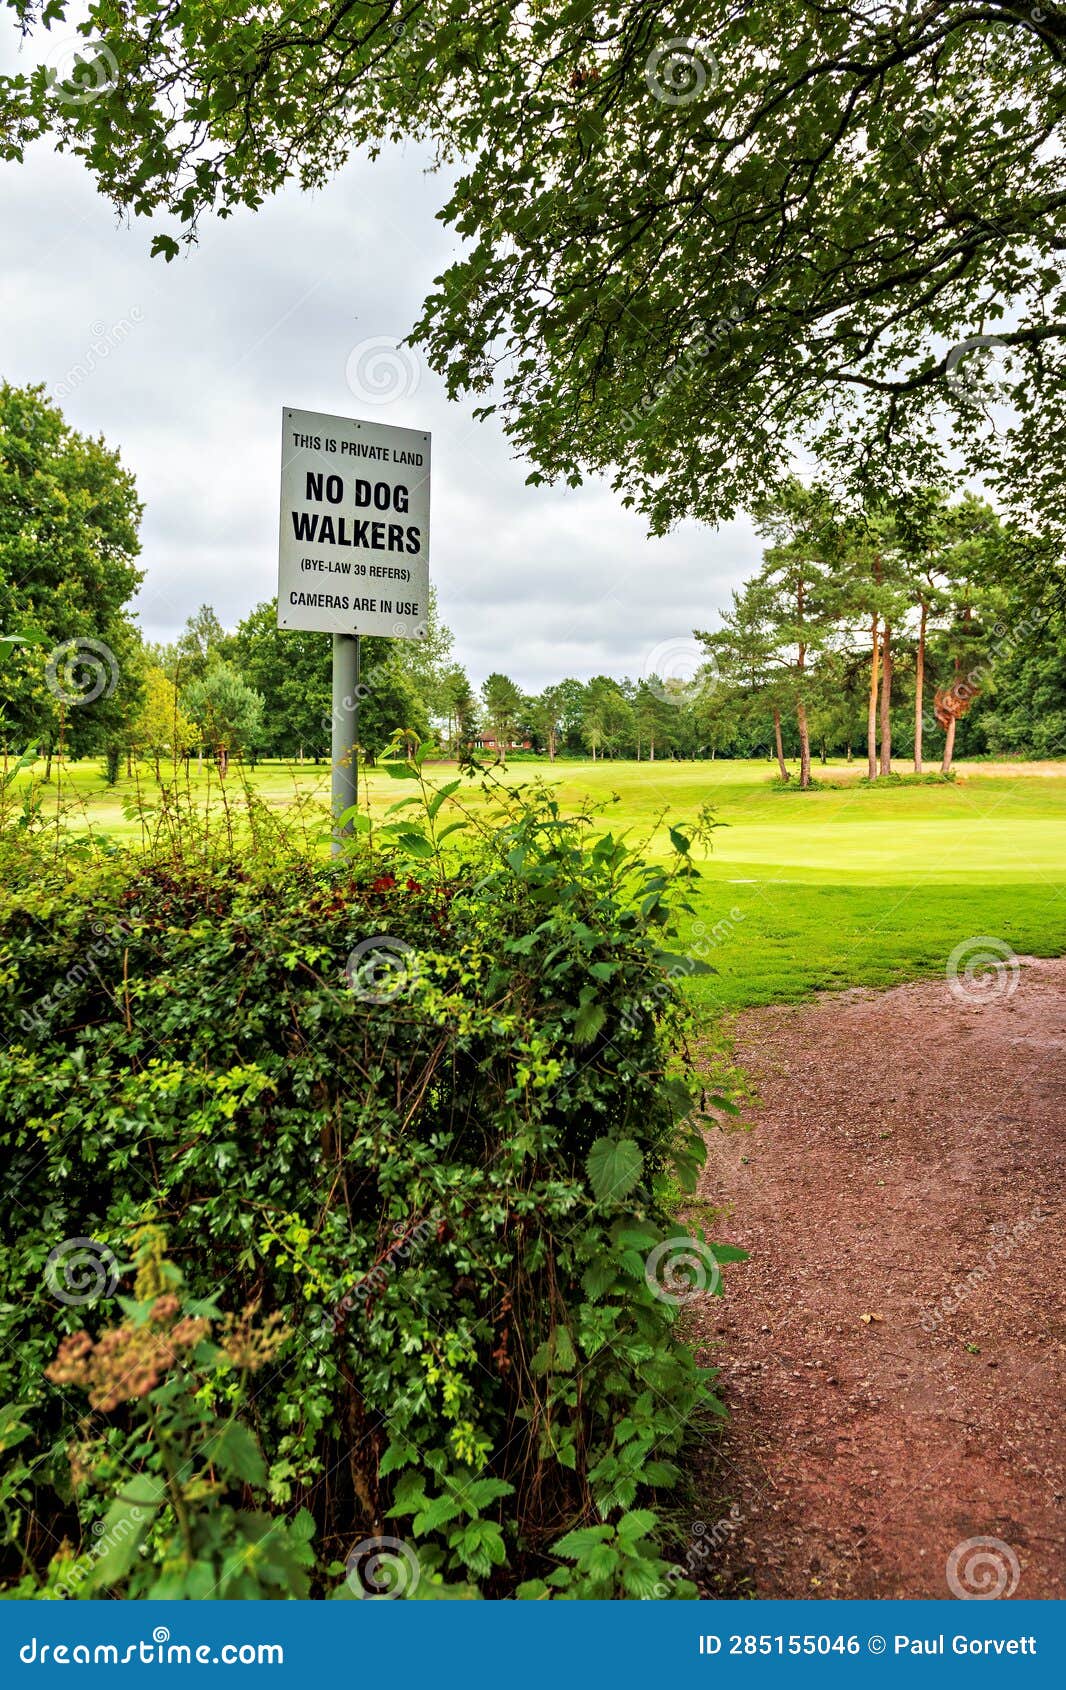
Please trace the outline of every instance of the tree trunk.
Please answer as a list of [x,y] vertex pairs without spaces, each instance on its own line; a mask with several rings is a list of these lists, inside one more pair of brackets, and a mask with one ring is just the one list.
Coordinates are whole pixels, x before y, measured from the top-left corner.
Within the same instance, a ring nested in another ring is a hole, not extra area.
[[775,707],[773,713],[775,748],[780,777],[783,782],[788,782],[790,774],[785,763],[782,739],[780,710]]
[[651,737],[649,741],[649,762],[655,762],[655,744],[654,737]]
[[956,729],[956,719],[953,715],[949,721],[945,736],[945,743],[941,768],[941,772],[946,775],[951,771]]
[[[796,713],[800,742],[800,790],[806,790],[810,786],[811,768],[810,735],[806,707],[802,692],[806,667],[806,644],[802,634],[798,642],[797,665],[799,680],[799,693],[796,704]],[[801,578],[797,590],[797,621],[803,628],[805,607],[804,584]]]
[[853,759],[853,750],[852,741],[849,735],[846,744],[846,763],[850,765]]
[[881,744],[880,761],[880,771],[883,776],[891,773],[891,734],[890,711],[892,672],[891,629],[886,619],[883,632],[883,654],[881,684],[880,711]]
[[923,771],[923,715],[924,693],[924,666],[928,608],[924,601],[921,604],[920,627],[916,658],[915,698],[914,715],[914,772],[920,775]]
[[800,741],[800,785],[802,790],[809,789],[811,774],[810,736],[805,703],[801,700],[797,702],[796,712]]
[[877,707],[879,664],[878,617],[875,613],[871,625],[871,645],[872,649],[868,707],[867,738],[868,768],[868,779],[875,780],[878,774],[876,733],[877,729]]

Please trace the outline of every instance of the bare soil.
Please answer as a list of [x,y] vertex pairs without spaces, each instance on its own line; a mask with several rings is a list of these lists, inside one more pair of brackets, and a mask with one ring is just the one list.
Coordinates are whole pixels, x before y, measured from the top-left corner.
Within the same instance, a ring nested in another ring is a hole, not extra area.
[[[694,1218],[710,1218],[707,1235],[745,1247],[751,1260],[726,1269],[724,1298],[690,1302],[704,1360],[718,1366],[731,1419],[703,1474],[711,1497],[700,1523],[704,1593],[782,1597],[949,1597],[948,1558],[963,1589],[1042,1599],[1066,1596],[1063,1422],[1063,1192],[1066,1167],[1066,961],[1022,959],[1014,990],[980,1003],[957,1000],[943,981],[833,997],[814,1006],[749,1011],[737,1023],[737,1057],[758,1093],[749,1131],[714,1133]],[[995,1538],[1000,1548],[958,1548],[977,1538]]]

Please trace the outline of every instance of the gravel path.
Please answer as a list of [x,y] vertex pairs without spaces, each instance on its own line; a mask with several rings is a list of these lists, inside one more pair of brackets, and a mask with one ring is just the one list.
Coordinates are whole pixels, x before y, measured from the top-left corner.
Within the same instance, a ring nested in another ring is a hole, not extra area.
[[738,1021],[737,1057],[757,1088],[753,1131],[714,1134],[700,1196],[727,1213],[708,1226],[709,1235],[744,1246],[752,1260],[727,1269],[725,1298],[691,1303],[705,1359],[720,1367],[731,1420],[707,1476],[720,1505],[701,1523],[707,1593],[792,1597],[942,1597],[975,1589],[1037,1599],[1066,1596],[1063,1506],[1063,1195],[1066,1148],[1066,961],[1021,960],[1020,972],[1000,974],[997,994],[982,1003],[955,998],[942,980],[875,994],[860,990],[808,1007],[752,1011]]

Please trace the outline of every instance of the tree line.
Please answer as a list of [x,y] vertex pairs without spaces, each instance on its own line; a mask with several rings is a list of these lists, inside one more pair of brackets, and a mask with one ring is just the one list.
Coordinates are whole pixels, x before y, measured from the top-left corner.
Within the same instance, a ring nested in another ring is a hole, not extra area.
[[753,513],[767,543],[760,568],[731,599],[715,631],[693,630],[696,654],[685,675],[651,674],[636,681],[599,676],[585,685],[569,678],[529,698],[506,675],[492,675],[484,688],[486,713],[500,746],[526,736],[539,751],[623,757],[773,756],[782,782],[790,781],[794,759],[801,788],[812,783],[812,758],[865,752],[868,779],[888,776],[903,747],[916,775],[924,774],[931,751],[946,776],[958,749],[970,755],[1059,756],[1066,750],[1066,624],[1059,594],[1034,595],[1030,575],[1037,541],[972,493],[953,501],[941,490],[923,490],[855,508],[837,501],[823,488],[790,481]]
[[[819,487],[790,482],[754,512],[766,546],[760,567],[721,614],[721,626],[668,644],[666,653],[685,660],[685,673],[655,672],[654,651],[640,677],[563,678],[531,694],[500,667],[477,690],[452,654],[453,638],[431,599],[424,638],[416,642],[364,638],[359,734],[363,755],[372,762],[398,726],[436,737],[446,755],[489,748],[501,762],[522,747],[545,757],[638,758],[773,757],[781,779],[810,783],[812,759],[865,751],[870,778],[886,775],[904,743],[917,773],[931,754],[948,773],[955,753],[1059,756],[1066,747],[1066,628],[1059,599],[1031,589],[1033,538],[972,494],[954,501],[935,489],[852,508]],[[155,766],[210,755],[224,773],[232,756],[322,761],[330,756],[331,644],[328,635],[277,629],[275,601],[265,601],[228,632],[211,606],[201,605],[171,644],[144,642],[130,608],[138,584],[140,502],[117,452],[70,429],[40,388],[0,388],[0,634],[0,740],[8,757],[33,743],[44,756],[104,756],[110,779],[139,757]]]

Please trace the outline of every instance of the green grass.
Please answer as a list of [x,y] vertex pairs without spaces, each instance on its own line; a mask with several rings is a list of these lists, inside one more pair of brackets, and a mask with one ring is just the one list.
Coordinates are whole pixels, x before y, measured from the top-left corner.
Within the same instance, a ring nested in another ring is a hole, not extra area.
[[[803,999],[817,992],[859,985],[875,987],[942,971],[952,948],[973,936],[991,934],[1022,954],[1056,955],[1066,951],[1066,764],[964,765],[954,785],[868,787],[855,784],[860,767],[835,764],[821,773],[839,785],[807,794],[774,791],[767,763],[518,763],[507,772],[508,782],[550,779],[567,809],[591,800],[607,803],[605,825],[650,839],[653,852],[665,849],[667,823],[692,819],[709,802],[719,823],[695,899],[697,913],[682,931],[683,948],[703,950],[716,973],[691,981],[694,1000],[719,1009]],[[134,783],[107,789],[98,764],[80,764],[63,771],[70,823],[129,840],[138,837],[139,825],[126,814]],[[328,801],[329,768],[268,764],[249,777],[261,798],[283,809],[300,793]],[[377,771],[364,783],[368,802],[378,815],[404,790]],[[218,813],[218,783],[203,776],[193,789]],[[42,789],[46,810],[55,803],[55,785]],[[149,795],[154,782],[141,768],[140,783]],[[434,771],[435,779],[455,778],[450,767]],[[481,804],[476,787],[466,801]]]

